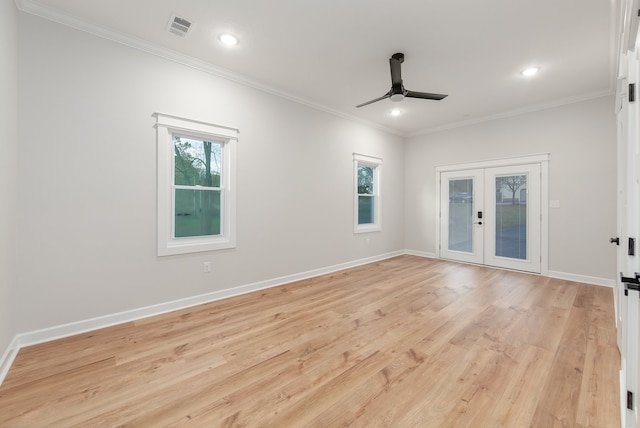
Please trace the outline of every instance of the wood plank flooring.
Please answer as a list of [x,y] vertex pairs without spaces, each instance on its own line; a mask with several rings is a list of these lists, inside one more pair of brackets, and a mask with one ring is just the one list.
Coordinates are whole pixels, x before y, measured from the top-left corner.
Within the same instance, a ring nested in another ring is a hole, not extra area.
[[611,289],[531,275],[403,255],[388,260],[216,302],[22,349],[0,389],[0,427],[150,426],[265,427],[619,427],[618,382],[619,364]]

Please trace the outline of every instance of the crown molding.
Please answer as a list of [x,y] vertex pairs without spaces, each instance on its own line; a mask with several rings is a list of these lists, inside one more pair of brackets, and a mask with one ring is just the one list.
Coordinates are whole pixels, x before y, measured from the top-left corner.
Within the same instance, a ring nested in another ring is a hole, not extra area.
[[403,132],[343,112],[278,89],[224,68],[215,66],[207,62],[177,52],[139,38],[134,37],[81,19],[53,8],[46,7],[31,0],[15,0],[16,7],[22,12],[34,15],[93,35],[119,43],[127,46],[195,69],[281,98],[336,116],[371,127],[396,136],[405,137]]
[[405,134],[404,137],[408,138],[425,135],[452,129],[465,127],[492,121],[521,115],[538,111],[545,110],[562,106],[615,95],[615,91],[607,89],[605,90],[573,97],[570,97],[546,103],[539,104],[519,109],[515,109],[464,121],[454,122],[440,126]]
[[[547,103],[507,111],[463,121],[459,121],[411,132],[405,132],[385,126],[297,96],[265,84],[235,72],[177,52],[129,35],[78,18],[55,9],[44,6],[32,0],[15,0],[16,7],[22,12],[31,14],[106,39],[116,42],[183,65],[299,104],[400,137],[409,138],[457,128],[465,127],[477,124],[589,100],[615,94],[615,82],[610,78],[610,87],[606,90],[563,99]],[[615,76],[617,69],[616,62],[618,57],[612,52],[610,75]],[[610,44],[616,44],[618,39],[614,27],[610,38]],[[611,21],[615,21],[615,8],[612,8]]]

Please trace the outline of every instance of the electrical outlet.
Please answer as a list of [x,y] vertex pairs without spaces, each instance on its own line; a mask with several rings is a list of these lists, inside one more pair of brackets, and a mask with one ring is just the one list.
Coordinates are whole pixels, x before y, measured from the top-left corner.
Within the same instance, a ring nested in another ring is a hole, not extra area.
[[211,271],[211,262],[204,262],[203,265],[203,272],[206,273],[210,273]]

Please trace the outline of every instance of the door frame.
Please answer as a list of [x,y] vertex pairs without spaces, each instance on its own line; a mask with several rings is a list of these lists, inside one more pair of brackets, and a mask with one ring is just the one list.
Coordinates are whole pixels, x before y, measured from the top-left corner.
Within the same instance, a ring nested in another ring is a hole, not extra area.
[[549,193],[549,182],[548,175],[549,169],[550,153],[537,154],[520,156],[453,164],[440,165],[436,167],[436,202],[435,206],[436,210],[435,215],[436,220],[435,224],[436,234],[436,257],[441,259],[441,238],[440,234],[441,212],[441,175],[443,172],[460,171],[471,169],[480,169],[521,165],[526,164],[540,164],[540,170],[541,174],[540,181],[540,201],[541,223],[540,252],[541,259],[540,268],[540,275],[548,276],[549,272],[548,263],[548,235]]

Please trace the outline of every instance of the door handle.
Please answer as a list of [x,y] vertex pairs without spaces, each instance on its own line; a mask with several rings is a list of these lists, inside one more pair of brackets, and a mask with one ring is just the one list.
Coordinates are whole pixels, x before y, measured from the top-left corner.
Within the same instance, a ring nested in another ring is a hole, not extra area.
[[619,246],[620,244],[620,238],[618,237],[613,238],[613,237],[609,239],[610,243],[614,243]]
[[628,290],[631,290],[640,291],[640,279],[638,273],[634,273],[636,277],[625,277],[621,271],[620,273],[620,277],[621,281],[624,285],[625,289],[624,293],[627,297],[628,295]]
[[481,225],[483,224],[482,221],[478,221],[480,222],[474,222],[474,224]]
[[635,277],[625,277],[622,272],[620,272],[620,276],[621,282],[626,283],[635,284],[640,285],[640,279],[636,274]]

